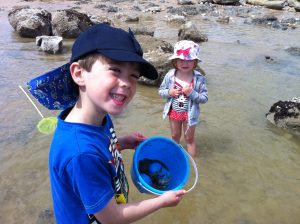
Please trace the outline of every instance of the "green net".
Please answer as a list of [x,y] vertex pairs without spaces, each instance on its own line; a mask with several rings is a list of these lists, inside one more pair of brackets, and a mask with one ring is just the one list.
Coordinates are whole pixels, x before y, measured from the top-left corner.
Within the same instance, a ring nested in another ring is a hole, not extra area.
[[54,132],[57,124],[57,117],[48,117],[46,118],[42,118],[37,125],[37,127],[38,131],[44,134],[50,134]]

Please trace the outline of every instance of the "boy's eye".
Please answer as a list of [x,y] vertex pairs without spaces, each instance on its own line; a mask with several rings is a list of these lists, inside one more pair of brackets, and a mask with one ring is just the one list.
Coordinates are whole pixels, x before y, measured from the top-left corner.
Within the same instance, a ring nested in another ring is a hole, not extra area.
[[115,72],[119,72],[122,71],[118,68],[114,67],[110,67],[109,70]]
[[132,74],[131,76],[136,79],[139,79],[140,75],[138,74]]

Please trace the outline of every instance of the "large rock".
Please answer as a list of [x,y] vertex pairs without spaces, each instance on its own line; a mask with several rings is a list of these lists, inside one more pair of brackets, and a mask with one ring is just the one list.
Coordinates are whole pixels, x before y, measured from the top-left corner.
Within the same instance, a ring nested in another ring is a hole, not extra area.
[[45,10],[39,9],[32,9],[28,7],[16,7],[12,9],[11,9],[8,14],[8,18],[9,22],[11,25],[21,37],[36,38],[34,37],[45,35],[52,35],[51,20],[51,13]]
[[55,13],[53,15],[52,24],[53,34],[57,36],[60,36],[64,38],[77,38],[81,32],[85,31],[88,28],[93,25],[93,23],[89,17],[85,14],[72,9],[69,9],[65,10],[59,10]]
[[161,40],[149,35],[141,35],[137,34],[139,35],[135,35],[138,41],[139,41],[144,52],[144,57],[151,63],[155,66],[158,72],[159,76],[157,80],[150,80],[146,78],[142,77],[139,79],[139,83],[152,86],[159,86],[163,78],[167,71],[171,68],[171,64],[169,63],[168,58],[172,53],[173,49],[173,46],[169,43],[165,41]]
[[208,39],[207,35],[204,34],[199,31],[195,25],[190,21],[188,21],[188,22],[182,25],[178,33],[178,40],[191,40],[195,42],[204,42],[208,41]]
[[279,101],[274,104],[266,115],[267,119],[268,120],[272,123],[276,125],[277,127],[289,130],[292,134],[300,135],[300,98],[294,98],[290,101]]

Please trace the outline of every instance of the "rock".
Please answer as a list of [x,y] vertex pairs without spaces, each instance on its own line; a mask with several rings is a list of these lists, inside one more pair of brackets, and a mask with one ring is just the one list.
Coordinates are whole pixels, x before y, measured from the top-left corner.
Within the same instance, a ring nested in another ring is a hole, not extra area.
[[269,0],[246,0],[246,3],[252,5],[258,6],[262,6]]
[[156,68],[158,72],[159,76],[157,80],[150,80],[144,77],[139,78],[139,83],[152,86],[159,86],[162,81],[163,78],[166,73],[172,66],[170,62],[168,61],[168,57],[171,56],[173,50],[173,46],[169,43],[165,41],[156,38],[148,35],[136,35],[137,40],[141,43],[142,48],[144,52],[144,58],[154,65]]
[[294,8],[296,12],[300,12],[300,1],[294,0],[289,0],[287,1],[289,6]]
[[300,47],[290,47],[284,50],[286,51],[290,54],[294,56],[296,56],[300,57]]
[[267,120],[276,125],[277,127],[285,129],[296,135],[300,135],[300,97],[296,97],[289,101],[279,101],[274,104],[266,115]]
[[172,23],[182,24],[186,23],[186,17],[182,15],[166,15],[165,17],[167,21],[167,22]]
[[194,3],[190,0],[177,0],[177,4],[180,5],[193,5]]
[[131,29],[134,34],[137,35],[143,35],[154,36],[154,30],[150,30],[146,27],[136,27]]
[[240,5],[239,0],[213,0],[213,1],[215,4],[226,5]]
[[194,24],[190,21],[188,21],[188,22],[182,25],[179,31],[178,36],[178,40],[182,40],[186,39],[187,40],[191,40],[195,42],[204,42],[208,41],[208,39],[206,35],[200,32]]
[[154,7],[150,7],[144,11],[147,12],[154,13],[161,12],[161,8],[158,6],[152,6]]
[[52,35],[51,20],[51,13],[46,10],[36,9],[32,9],[28,7],[16,7],[9,11],[8,16],[9,22],[18,34],[22,37],[34,38],[38,36],[45,35]]
[[103,23],[107,24],[111,26],[115,26],[112,20],[106,16],[97,15],[95,16],[91,16],[90,19],[93,24],[98,24]]
[[57,54],[62,52],[63,48],[63,38],[58,36],[40,36],[36,37],[36,45],[41,47],[39,49],[47,53],[53,54]]
[[53,34],[57,36],[60,36],[64,38],[77,38],[81,32],[85,31],[88,28],[93,25],[94,25],[90,18],[85,14],[72,9],[69,9],[65,10],[58,10],[54,15],[52,20],[52,24]]
[[46,224],[44,223],[51,224],[55,224],[55,220],[54,215],[52,209],[46,209],[42,211],[41,211],[38,217],[38,219],[36,223],[39,224]]
[[282,10],[284,8],[285,4],[286,1],[284,0],[280,1],[269,1],[265,2],[264,6],[267,8],[279,10]]

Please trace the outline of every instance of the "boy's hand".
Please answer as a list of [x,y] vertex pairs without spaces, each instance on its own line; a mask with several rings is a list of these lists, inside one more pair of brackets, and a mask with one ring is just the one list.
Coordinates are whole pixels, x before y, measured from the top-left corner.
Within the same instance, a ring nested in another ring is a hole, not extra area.
[[182,199],[186,192],[185,190],[178,190],[176,191],[168,191],[163,194],[160,196],[159,197],[161,198],[163,205],[163,207],[169,207],[176,206]]
[[146,139],[146,136],[138,132],[133,132],[135,133],[130,133],[132,134],[125,135],[119,138],[119,142],[121,147],[121,150],[126,149],[135,149],[139,144],[140,143]]

